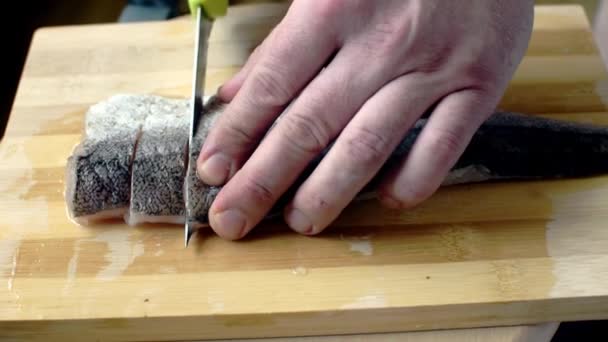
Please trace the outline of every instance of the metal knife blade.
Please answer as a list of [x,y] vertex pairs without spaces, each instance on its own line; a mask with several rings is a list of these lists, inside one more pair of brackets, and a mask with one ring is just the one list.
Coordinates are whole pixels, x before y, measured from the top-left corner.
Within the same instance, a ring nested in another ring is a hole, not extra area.
[[[193,139],[199,124],[203,106],[207,60],[208,40],[212,27],[213,21],[208,19],[204,14],[203,9],[199,6],[196,13],[196,26],[193,71],[193,78],[191,104],[191,110],[188,152],[187,171],[190,167],[190,163],[196,162],[196,160],[190,160],[191,152],[194,148],[193,143]],[[194,229],[192,223],[188,210],[189,197],[188,193],[189,185],[189,178],[185,177],[185,202],[186,214],[184,232],[185,246],[187,246],[190,239],[194,233]]]

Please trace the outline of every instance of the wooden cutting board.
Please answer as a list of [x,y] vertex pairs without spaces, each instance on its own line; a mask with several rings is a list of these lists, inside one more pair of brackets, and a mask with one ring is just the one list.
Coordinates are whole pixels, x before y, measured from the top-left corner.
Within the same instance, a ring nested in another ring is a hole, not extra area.
[[[193,22],[188,17],[168,22],[49,28],[36,32],[5,135],[0,145],[0,337],[81,339],[84,335],[101,339],[162,340],[381,332],[529,324],[555,321],[608,318],[608,176],[587,179],[464,186],[442,189],[416,210],[396,212],[384,209],[374,202],[352,205],[326,233],[313,238],[300,236],[278,223],[266,224],[242,242],[227,242],[207,233],[196,239],[188,249],[184,249],[182,226],[155,226],[134,228],[119,224],[85,228],[69,222],[62,197],[65,160],[80,138],[84,113],[90,105],[116,93],[149,93],[180,97],[190,96]],[[529,51],[501,104],[503,109],[608,125],[608,77],[593,41],[582,8],[543,6],[536,8],[535,30]],[[207,89],[208,94],[231,76],[284,13],[285,5],[271,4],[232,8],[228,17],[218,22],[211,36]]]

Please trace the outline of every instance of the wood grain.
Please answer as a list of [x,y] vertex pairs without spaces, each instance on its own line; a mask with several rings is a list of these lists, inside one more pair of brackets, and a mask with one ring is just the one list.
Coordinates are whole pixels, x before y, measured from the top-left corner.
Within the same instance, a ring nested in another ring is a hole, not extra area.
[[[119,222],[97,227],[79,227],[68,221],[62,196],[65,160],[80,137],[84,113],[91,104],[119,92],[148,93],[184,97],[190,94],[192,46],[192,20],[185,18],[167,22],[49,28],[37,31],[31,48],[5,136],[0,148],[0,337],[77,340],[85,333],[106,340],[171,340],[394,332],[526,324],[571,320],[608,318],[608,176],[587,179],[475,185],[443,189],[421,206],[411,211],[391,212],[372,202],[350,206],[326,234],[312,238],[295,235],[278,221],[263,224],[252,236],[240,242],[226,242],[209,233],[195,238],[190,248],[184,250],[181,226],[153,225],[131,228]],[[552,117],[608,125],[608,77],[592,39],[588,23],[580,6],[541,6],[536,9],[535,31],[529,50],[500,106],[504,108]],[[212,34],[207,87],[208,94],[233,74],[286,10],[281,4],[234,7],[228,17],[218,22]]]

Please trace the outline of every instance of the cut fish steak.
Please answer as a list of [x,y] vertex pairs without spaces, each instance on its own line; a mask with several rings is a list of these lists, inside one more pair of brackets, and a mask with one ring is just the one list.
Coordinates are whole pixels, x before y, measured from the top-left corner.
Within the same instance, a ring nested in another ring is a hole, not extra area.
[[125,219],[128,224],[135,225],[147,222],[165,222],[179,224],[183,224],[185,219],[183,183],[187,160],[186,152],[188,145],[189,120],[188,103],[180,100],[159,100],[150,106],[150,111],[143,125],[132,165],[130,207]]
[[[81,224],[98,219],[124,217],[128,223],[134,225],[145,222],[183,224],[186,218],[198,226],[206,225],[208,212],[221,187],[205,185],[196,175],[196,159],[210,128],[226,107],[216,96],[206,100],[199,126],[195,131],[192,152],[188,155],[188,121],[189,101],[185,99],[170,99],[149,95],[118,95],[91,107],[86,118],[86,134],[67,162],[66,201],[70,216]],[[591,176],[608,173],[608,128],[516,113],[497,112],[481,125],[464,152],[443,182],[442,186],[491,181],[562,178]],[[355,200],[373,199],[375,186],[382,175],[406,156],[428,119],[423,118],[418,120],[371,182],[359,194]],[[267,217],[276,216],[330,149],[331,144],[311,162],[288,191],[278,201]],[[186,177],[190,180],[188,189],[184,189]],[[185,194],[189,198],[187,207],[184,200]],[[189,159],[189,168],[184,167]]]

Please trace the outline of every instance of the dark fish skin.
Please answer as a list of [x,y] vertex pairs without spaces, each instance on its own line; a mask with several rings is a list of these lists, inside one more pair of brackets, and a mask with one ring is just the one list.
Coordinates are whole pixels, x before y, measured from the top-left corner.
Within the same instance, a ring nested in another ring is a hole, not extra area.
[[87,140],[77,147],[72,155],[68,158],[66,178],[66,194],[68,209],[74,218],[84,217],[104,212],[117,211],[124,212],[128,207],[131,177],[130,173],[131,157],[136,146],[129,136],[124,136],[114,136],[112,140],[93,141]]
[[[451,171],[474,167],[483,171],[490,180],[515,179],[519,180],[567,178],[591,176],[608,173],[608,127],[603,127],[551,119],[543,118],[537,116],[506,112],[497,112],[482,124]],[[401,143],[392,157],[405,156],[426,123],[426,118],[418,121],[413,129]]]
[[[589,177],[608,173],[608,127],[596,126],[517,113],[498,111],[482,124],[457,162],[444,180],[442,186],[478,183],[491,181],[547,179]],[[374,191],[383,175],[392,167],[406,156],[429,119],[423,118],[418,120],[394,151],[378,173],[359,193],[355,200],[368,198]],[[191,191],[191,199],[199,195],[199,209],[190,212],[190,218],[201,226],[209,224],[207,216],[209,209],[221,187],[203,186],[199,179],[198,191]],[[294,183],[281,197],[269,213],[268,218],[279,215],[300,186],[310,175],[330,149],[332,144],[311,162]],[[225,107],[217,103],[217,99],[210,100],[214,113],[207,113],[211,117],[219,116]],[[204,129],[209,130],[209,124]],[[206,136],[206,131],[200,135]]]
[[129,214],[125,219],[131,225],[147,222],[153,222],[161,217],[165,220],[171,220],[180,225],[185,217],[183,198],[183,183],[185,171],[186,154],[184,152],[188,139],[188,125],[181,127],[144,131],[138,143],[131,170],[131,192]]
[[569,178],[599,175],[608,172],[608,128],[547,119],[528,115],[505,113],[498,113],[484,123],[475,135],[472,142],[458,162],[456,168],[473,164],[480,164],[490,170],[493,179],[520,179]]

